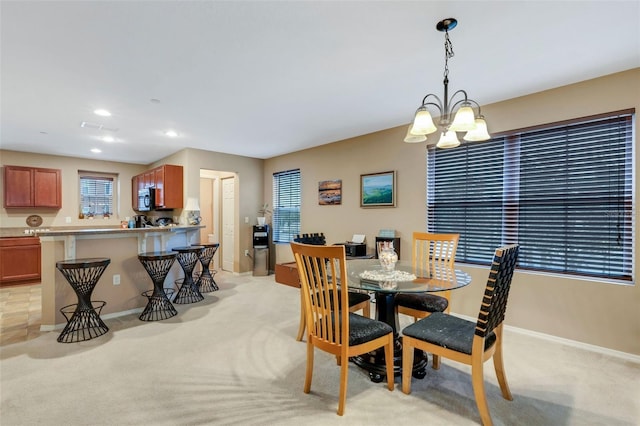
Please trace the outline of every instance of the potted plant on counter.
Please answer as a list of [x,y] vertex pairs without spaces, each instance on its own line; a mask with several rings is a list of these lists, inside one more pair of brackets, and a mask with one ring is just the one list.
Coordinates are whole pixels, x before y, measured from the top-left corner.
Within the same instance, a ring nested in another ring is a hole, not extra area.
[[258,214],[257,221],[259,226],[264,226],[266,223],[266,216],[271,213],[271,209],[270,211],[267,204],[263,204],[261,208],[258,210]]

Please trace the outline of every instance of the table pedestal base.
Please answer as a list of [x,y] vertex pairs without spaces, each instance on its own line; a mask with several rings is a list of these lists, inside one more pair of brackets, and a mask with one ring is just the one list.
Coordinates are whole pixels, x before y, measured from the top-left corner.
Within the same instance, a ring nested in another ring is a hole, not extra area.
[[[372,382],[379,383],[385,380],[387,373],[384,358],[384,350],[380,349],[375,351],[355,357],[349,358],[352,362],[369,373]],[[412,376],[416,378],[421,379],[426,376],[426,369],[428,362],[427,354],[422,351],[415,349],[414,354],[414,360],[412,372]],[[402,348],[401,339],[396,341],[394,352],[394,377],[401,377],[402,373]]]

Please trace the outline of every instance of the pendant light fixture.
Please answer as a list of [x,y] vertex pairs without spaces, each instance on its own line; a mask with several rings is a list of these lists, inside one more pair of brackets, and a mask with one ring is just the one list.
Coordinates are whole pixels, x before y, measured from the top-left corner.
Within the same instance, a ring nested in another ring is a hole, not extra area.
[[[452,148],[460,145],[456,132],[466,132],[463,139],[467,141],[484,141],[490,139],[485,120],[481,113],[479,104],[468,97],[466,91],[458,90],[449,99],[448,92],[449,75],[448,61],[454,54],[448,31],[454,29],[457,25],[457,19],[449,18],[438,22],[436,29],[445,34],[444,96],[442,100],[436,95],[431,93],[424,96],[421,105],[416,111],[413,123],[409,127],[404,141],[410,143],[422,142],[426,140],[426,135],[440,131],[440,138],[436,146],[440,148]],[[438,126],[436,126],[428,109],[429,106],[438,110],[439,114]],[[477,113],[473,110],[475,106]]]

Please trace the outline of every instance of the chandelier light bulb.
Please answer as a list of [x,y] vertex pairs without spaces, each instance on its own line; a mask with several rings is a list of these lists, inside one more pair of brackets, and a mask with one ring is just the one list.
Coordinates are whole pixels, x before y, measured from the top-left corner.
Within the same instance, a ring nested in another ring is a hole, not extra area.
[[475,115],[470,105],[471,104],[466,103],[458,110],[452,123],[449,129],[457,132],[460,131],[467,131],[475,129],[476,126],[475,121]]

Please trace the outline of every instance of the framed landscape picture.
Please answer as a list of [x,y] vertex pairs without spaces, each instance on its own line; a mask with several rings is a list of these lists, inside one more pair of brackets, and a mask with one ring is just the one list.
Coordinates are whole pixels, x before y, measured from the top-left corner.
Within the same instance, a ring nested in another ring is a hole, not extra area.
[[395,171],[390,171],[381,173],[365,174],[361,175],[361,207],[395,207]]
[[341,205],[341,190],[342,180],[328,180],[326,181],[320,181],[318,187],[318,201],[319,205]]

